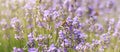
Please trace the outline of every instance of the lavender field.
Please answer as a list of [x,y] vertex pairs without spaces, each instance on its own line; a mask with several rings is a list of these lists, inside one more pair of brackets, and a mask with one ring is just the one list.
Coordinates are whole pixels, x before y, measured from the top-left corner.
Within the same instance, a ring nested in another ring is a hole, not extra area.
[[0,52],[120,52],[120,5],[120,0],[0,0]]

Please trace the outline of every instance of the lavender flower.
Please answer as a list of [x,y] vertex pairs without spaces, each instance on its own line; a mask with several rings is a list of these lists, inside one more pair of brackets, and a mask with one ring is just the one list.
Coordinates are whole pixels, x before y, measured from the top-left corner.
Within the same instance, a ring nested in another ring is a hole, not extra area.
[[49,48],[48,52],[57,52],[57,49],[54,44],[51,44]]
[[10,23],[13,28],[17,27],[16,26],[16,23],[20,23],[20,20],[16,17],[15,17],[11,19],[11,23]]
[[63,31],[61,29],[59,32],[59,38],[61,39],[65,39],[65,35]]
[[[118,12],[119,7],[116,5],[120,2],[116,3],[118,2],[111,0],[107,1],[109,0],[102,1],[104,0],[18,0],[20,1],[12,0],[13,1],[5,0],[1,0],[0,3],[0,8],[1,6],[0,13],[0,40],[5,40],[0,42],[0,51],[3,52],[10,52],[13,45],[14,46],[15,46],[12,51],[15,52],[22,52],[26,51],[31,52],[105,52],[109,50],[114,50],[114,52],[119,52],[118,48],[120,47],[119,43],[120,43],[120,19],[117,19],[119,11]],[[105,22],[101,20],[105,19],[106,18]],[[5,50],[5,48],[8,48],[8,50]],[[18,41],[16,42],[12,43],[14,42],[12,41]],[[20,48],[16,48],[19,47],[20,45]],[[14,35],[14,39],[13,37]]]
[[7,20],[3,19],[0,21],[0,25],[4,25],[8,23],[5,21]]
[[28,52],[38,52],[38,49],[34,48],[28,48]]
[[18,48],[14,47],[13,50],[13,52],[24,52],[22,48]]
[[66,20],[66,22],[69,23],[67,24],[72,23],[72,21],[73,21],[71,16],[68,16]]
[[45,38],[45,37],[41,35],[40,35],[35,39],[41,41]]
[[79,51],[82,49],[83,45],[79,44],[74,48]]
[[111,37],[109,32],[100,36],[100,39],[104,46],[106,47],[110,44],[111,40]]
[[64,40],[61,45],[62,47],[66,48],[71,46],[71,42],[69,40],[65,39]]
[[78,16],[82,16],[84,11],[83,9],[85,8],[80,7],[78,8],[77,9],[75,12],[77,15]]
[[72,25],[77,25],[79,22],[79,20],[77,16],[73,18],[73,22]]
[[67,10],[70,4],[70,1],[69,0],[65,0],[63,4],[63,5]]
[[33,48],[35,46],[33,33],[30,33],[28,36],[28,43],[27,41],[28,48]]

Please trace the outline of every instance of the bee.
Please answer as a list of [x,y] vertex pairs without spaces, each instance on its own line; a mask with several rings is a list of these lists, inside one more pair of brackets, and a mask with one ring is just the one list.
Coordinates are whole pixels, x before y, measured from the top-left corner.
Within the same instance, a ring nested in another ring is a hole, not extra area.
[[95,11],[95,16],[99,16],[99,10],[97,8]]
[[65,26],[66,23],[68,23],[64,20],[63,22],[62,20],[62,25],[60,26]]
[[39,2],[40,4],[42,0],[39,0]]

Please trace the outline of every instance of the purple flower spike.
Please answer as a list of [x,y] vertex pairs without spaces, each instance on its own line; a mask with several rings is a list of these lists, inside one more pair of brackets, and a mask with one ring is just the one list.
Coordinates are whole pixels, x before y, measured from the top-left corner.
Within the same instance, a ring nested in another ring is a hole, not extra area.
[[57,49],[54,44],[51,44],[49,48],[48,52],[57,52]]
[[22,48],[18,48],[14,47],[13,50],[13,52],[24,52]]
[[28,52],[38,52],[38,49],[34,48],[28,48]]
[[68,16],[68,18],[66,20],[67,23],[72,23],[72,21],[73,21],[71,16]]
[[65,39],[65,36],[63,31],[61,29],[59,32],[59,38],[61,39]]
[[79,24],[79,21],[77,16],[73,18],[73,22],[72,25],[75,25]]
[[28,40],[31,42],[33,42],[34,41],[33,34],[34,33],[30,33],[28,36]]
[[83,11],[84,8],[79,7],[76,11],[77,16],[82,16],[84,9]]
[[71,42],[69,40],[65,39],[64,38],[64,42],[62,42],[61,46],[65,48],[68,47],[72,46],[71,45]]

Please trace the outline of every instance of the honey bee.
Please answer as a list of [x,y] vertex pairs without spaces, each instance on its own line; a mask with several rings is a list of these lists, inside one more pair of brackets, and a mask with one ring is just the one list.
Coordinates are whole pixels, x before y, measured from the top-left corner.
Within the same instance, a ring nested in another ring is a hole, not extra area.
[[65,20],[63,21],[61,26],[65,26],[65,25],[67,22]]
[[99,10],[97,8],[95,11],[95,16],[99,16]]
[[41,3],[41,0],[39,0],[39,3]]

